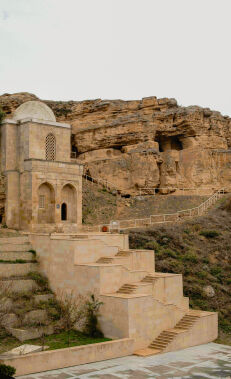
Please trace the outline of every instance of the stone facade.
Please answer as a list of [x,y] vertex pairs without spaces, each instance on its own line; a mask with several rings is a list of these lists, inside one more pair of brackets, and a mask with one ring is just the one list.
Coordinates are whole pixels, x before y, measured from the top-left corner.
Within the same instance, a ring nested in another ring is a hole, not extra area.
[[5,180],[6,189],[5,220],[8,227],[16,229],[35,231],[37,230],[60,231],[69,229],[74,230],[82,223],[82,166],[71,161],[70,141],[71,137],[70,125],[56,122],[52,110],[44,104],[36,101],[30,101],[21,105],[16,111],[12,119],[5,119],[1,127],[1,173]]

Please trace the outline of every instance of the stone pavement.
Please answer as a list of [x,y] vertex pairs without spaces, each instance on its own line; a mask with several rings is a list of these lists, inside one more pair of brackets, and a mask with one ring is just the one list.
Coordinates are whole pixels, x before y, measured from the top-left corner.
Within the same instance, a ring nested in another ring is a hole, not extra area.
[[178,351],[143,358],[135,356],[131,356],[104,361],[82,365],[56,370],[17,377],[17,379],[65,379],[78,378],[85,379],[89,378],[96,379],[114,379],[118,378],[129,379],[139,379],[152,378],[161,379],[182,378],[187,379],[192,378],[196,379],[211,378],[222,378],[231,379],[231,346],[210,343]]

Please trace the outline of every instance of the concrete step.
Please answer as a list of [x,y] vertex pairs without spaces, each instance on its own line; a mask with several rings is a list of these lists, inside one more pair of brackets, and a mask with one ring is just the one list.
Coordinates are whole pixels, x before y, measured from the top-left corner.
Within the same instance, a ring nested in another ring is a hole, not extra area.
[[106,257],[102,257],[98,259],[97,262],[98,263],[102,263],[106,264],[111,263],[113,262],[113,258]]
[[163,342],[170,341],[174,339],[174,337],[159,337],[161,336],[157,337],[158,338],[154,341],[160,342]]
[[140,281],[143,283],[154,283],[157,279],[157,278],[151,275],[147,275]]
[[38,264],[36,263],[0,263],[0,278],[7,278],[19,276],[24,276],[33,271],[37,271],[38,267]]
[[197,319],[198,318],[191,320],[183,319],[178,322],[180,323],[190,323],[188,324],[194,323]]
[[161,349],[157,349],[145,348],[146,349],[141,349],[134,352],[133,355],[139,356],[143,357],[150,356],[162,353],[162,350]]
[[129,257],[131,253],[130,251],[122,250],[121,250],[114,256],[119,257]]
[[9,328],[9,332],[19,340],[22,342],[26,340],[40,338],[43,334],[48,335],[50,335],[54,333],[54,328],[52,325],[50,325],[46,326],[33,328],[22,328],[18,329],[14,328]]
[[28,236],[20,236],[18,237],[4,237],[0,238],[0,246],[6,244],[10,243],[11,244],[20,244],[29,243],[29,239]]
[[166,346],[171,342],[173,341],[171,340],[162,340],[164,341],[160,340],[154,340],[156,341],[152,341],[154,342],[150,344],[150,346],[154,344],[157,344]]
[[181,326],[179,325],[183,326],[181,325],[188,326],[192,326],[193,325],[195,321],[193,322],[178,322],[180,323],[176,324],[176,327]]
[[18,251],[25,252],[29,251],[32,247],[30,243],[28,242],[24,243],[18,243],[20,244],[12,243],[8,243],[0,244],[0,251],[5,252],[14,252]]
[[162,344],[164,343],[159,343],[155,342],[151,344],[150,343],[149,348],[155,348],[163,350],[168,344],[169,343]]
[[0,260],[10,261],[14,261],[18,259],[24,260],[27,261],[32,261],[35,259],[35,255],[33,253],[29,252],[25,251],[27,252],[16,251],[4,252],[0,251]]
[[26,277],[17,277],[12,278],[2,279],[0,281],[0,286],[5,292],[5,293],[7,297],[7,293],[29,293],[39,288],[37,284],[34,280],[26,278]]
[[116,292],[119,293],[124,293],[128,294],[132,293],[136,290],[137,286],[138,285],[130,284],[125,284]]

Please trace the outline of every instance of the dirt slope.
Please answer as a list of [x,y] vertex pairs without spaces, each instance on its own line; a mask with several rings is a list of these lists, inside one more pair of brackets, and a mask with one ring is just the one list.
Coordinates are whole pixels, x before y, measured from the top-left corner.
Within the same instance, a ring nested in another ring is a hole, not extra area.
[[98,224],[107,223],[113,219],[121,219],[144,218],[152,214],[174,213],[176,211],[194,207],[199,205],[208,198],[205,196],[182,196],[166,195],[148,196],[127,198],[119,197],[107,192],[107,191],[95,184],[92,185],[90,181],[83,180],[83,222],[86,224]]
[[184,283],[184,295],[190,297],[190,304],[193,308],[219,312],[219,338],[221,342],[231,344],[231,254],[230,250],[231,242],[231,196],[229,199],[221,200],[217,208],[210,211],[208,215],[176,225],[159,226],[151,229],[135,230],[130,231],[129,235],[130,241],[130,248],[145,248],[154,249],[156,253],[156,271],[179,273],[183,273]]

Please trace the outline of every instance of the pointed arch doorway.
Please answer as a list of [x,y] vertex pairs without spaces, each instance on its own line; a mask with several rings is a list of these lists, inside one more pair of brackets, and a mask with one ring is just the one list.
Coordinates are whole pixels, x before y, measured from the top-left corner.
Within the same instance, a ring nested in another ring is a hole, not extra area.
[[77,195],[76,190],[74,186],[70,184],[66,184],[62,189],[61,194],[61,221],[66,221],[72,223],[76,223],[77,221]]

